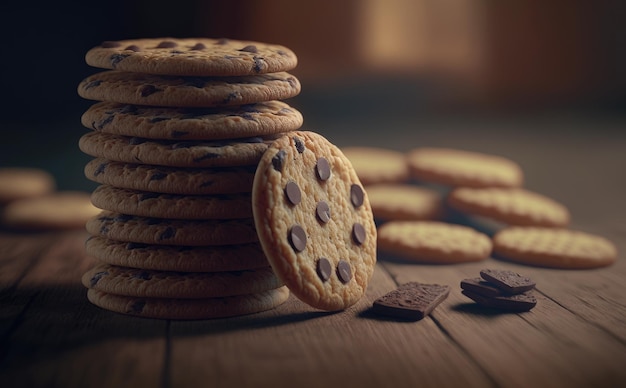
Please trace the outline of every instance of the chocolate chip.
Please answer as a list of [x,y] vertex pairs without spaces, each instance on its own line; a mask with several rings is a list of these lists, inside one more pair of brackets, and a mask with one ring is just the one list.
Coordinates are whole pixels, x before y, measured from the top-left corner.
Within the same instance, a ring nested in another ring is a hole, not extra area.
[[147,84],[148,85],[144,85],[140,90],[140,93],[142,97],[146,97],[151,95],[161,90],[158,89],[158,88],[153,85]]
[[285,150],[281,150],[276,153],[276,154],[272,159],[272,164],[274,169],[277,171],[281,172],[283,168],[285,160],[286,155],[286,151]]
[[263,58],[262,57],[254,56],[253,60],[254,62],[253,70],[257,73],[260,73],[263,69],[265,67],[265,63]]
[[202,50],[206,48],[206,46],[202,43],[197,43],[189,50]]
[[176,233],[176,231],[175,229],[171,227],[167,227],[165,231],[158,237],[158,240],[161,241],[174,237]]
[[133,302],[129,307],[126,313],[141,313],[143,310],[145,306],[146,302],[145,300],[140,300]]
[[298,153],[302,154],[303,153],[305,149],[305,145],[304,144],[300,138],[294,136],[293,138],[296,149],[298,152]]
[[101,43],[101,47],[104,48],[113,48],[121,46],[121,43],[117,41],[105,41]]
[[150,181],[161,180],[166,178],[167,176],[167,174],[163,172],[156,172],[152,174],[150,178]]
[[332,272],[332,268],[331,264],[329,260],[323,257],[317,261],[316,270],[317,273],[320,279],[324,282],[326,282],[330,277]]
[[359,245],[362,245],[365,241],[366,237],[366,233],[365,229],[362,224],[358,223],[353,224],[352,233],[353,241]]
[[137,52],[141,51],[140,47],[139,47],[136,45],[130,45],[123,50],[125,50],[134,51],[132,52]]
[[229,39],[224,38],[220,38],[215,44],[220,45],[225,45],[229,43]]
[[110,115],[98,123],[95,123],[95,121],[92,125],[95,130],[100,130],[104,128],[105,126],[109,124],[114,120],[115,116],[114,115]]
[[285,194],[288,200],[292,205],[296,205],[300,203],[301,201],[301,192],[299,186],[294,182],[293,181],[289,181],[286,185],[284,189]]
[[104,173],[107,165],[109,163],[103,163],[99,165],[94,172],[93,176],[97,176]]
[[257,47],[254,45],[248,45],[238,51],[240,51],[244,52],[257,53],[258,51]]
[[226,98],[224,98],[222,102],[225,104],[227,104],[231,102],[241,98],[241,94],[238,92],[230,92]]
[[355,208],[357,208],[361,206],[364,202],[364,194],[363,190],[359,185],[355,184],[353,184],[350,188],[350,198],[351,202]]
[[321,157],[317,160],[316,165],[316,172],[317,176],[320,180],[325,181],[329,179],[331,175],[331,171],[330,166],[328,160],[323,157]]
[[300,225],[294,225],[290,228],[288,237],[290,243],[292,247],[296,252],[300,252],[304,250],[306,246],[307,241],[307,237],[305,231]]
[[158,48],[172,48],[177,47],[177,43],[172,41],[162,41],[155,47]]
[[110,56],[110,62],[113,68],[116,68],[117,64],[129,56],[131,54],[114,54]]
[[337,275],[340,281],[344,284],[348,283],[351,279],[352,277],[350,264],[344,260],[340,260],[337,266]]
[[316,206],[316,215],[318,219],[319,220],[323,223],[327,223],[330,219],[331,218],[329,205],[324,201],[319,201]]
[[90,280],[90,286],[93,287],[105,276],[109,275],[110,274],[106,271],[100,271],[93,275],[91,279]]
[[94,80],[84,85],[83,89],[87,90],[92,88],[100,86],[102,84],[102,80]]

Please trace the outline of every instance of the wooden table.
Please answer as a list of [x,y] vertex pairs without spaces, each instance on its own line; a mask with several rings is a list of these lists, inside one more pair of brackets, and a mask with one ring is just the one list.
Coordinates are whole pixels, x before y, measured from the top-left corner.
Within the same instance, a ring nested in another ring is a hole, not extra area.
[[[78,278],[93,263],[83,250],[85,231],[27,234],[0,232],[0,387],[187,387],[490,387],[626,387],[626,263],[623,258],[611,267],[596,270],[572,271],[528,267],[491,259],[481,263],[439,266],[404,263],[380,257],[365,297],[346,311],[334,313],[318,311],[291,297],[285,304],[268,312],[228,319],[193,321],[171,321],[136,318],[108,312],[89,304]],[[358,130],[341,130],[341,123],[327,125],[322,133],[339,145],[380,145],[403,150],[419,145],[441,145],[499,153],[518,161],[527,173],[527,187],[560,200],[573,211],[573,228],[603,235],[615,242],[620,252],[626,252],[626,226],[624,219],[626,191],[626,144],[624,132],[614,129],[625,123],[570,122],[567,118],[560,121],[521,122],[510,128],[466,122],[426,123],[397,132],[394,136],[381,136],[376,121]],[[479,308],[460,293],[459,282],[485,268],[509,268],[536,279],[538,305],[528,313],[499,313]],[[429,316],[416,323],[376,317],[369,310],[373,300],[408,280],[451,285],[451,295]]]

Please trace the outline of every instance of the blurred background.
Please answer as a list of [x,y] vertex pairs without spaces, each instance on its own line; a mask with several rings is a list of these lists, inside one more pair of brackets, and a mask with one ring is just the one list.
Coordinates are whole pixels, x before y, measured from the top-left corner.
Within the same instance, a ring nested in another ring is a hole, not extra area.
[[[513,158],[529,169],[538,169],[550,159],[559,164],[558,146],[592,153],[613,171],[622,172],[624,160],[615,156],[626,150],[624,110],[626,106],[626,9],[620,1],[381,0],[303,1],[284,0],[218,1],[205,0],[168,2],[157,0],[82,2],[34,2],[5,2],[1,5],[2,53],[1,69],[2,93],[0,166],[15,165],[44,167],[55,174],[62,189],[89,189],[96,187],[83,177],[83,166],[90,158],[80,153],[76,142],[86,130],[80,123],[80,115],[92,102],[79,98],[75,90],[81,79],[97,71],[84,63],[85,52],[102,41],[144,37],[224,37],[282,44],[294,50],[299,58],[298,68],[291,72],[301,80],[303,93],[288,102],[300,109],[305,118],[304,128],[320,132],[338,145],[376,145],[403,150],[422,145],[447,146],[496,153]],[[550,179],[539,174],[529,180],[532,187]],[[586,167],[577,166],[571,173],[572,179]],[[560,160],[565,169],[575,160]]]

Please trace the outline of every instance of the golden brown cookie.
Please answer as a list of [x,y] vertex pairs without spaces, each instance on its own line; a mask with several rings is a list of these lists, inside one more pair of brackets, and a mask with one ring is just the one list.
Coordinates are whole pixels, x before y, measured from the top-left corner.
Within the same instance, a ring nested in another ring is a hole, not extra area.
[[617,258],[617,249],[613,243],[603,237],[579,231],[559,228],[533,227],[525,227],[517,226],[507,228],[500,231],[493,237],[494,253],[502,258],[524,264],[545,267],[568,269],[587,269],[608,266],[615,262]]
[[410,176],[409,170],[404,153],[395,150],[375,147],[354,146],[340,148],[344,154],[351,162],[362,184],[366,186],[369,185],[383,183],[399,183],[408,181]]
[[365,292],[376,262],[376,228],[367,196],[350,162],[339,149],[322,136],[314,132],[294,131],[275,141],[264,155],[259,164],[253,186],[253,211],[260,242],[275,272],[298,298],[314,307],[326,310],[338,310],[347,308],[357,302]]
[[514,225],[560,227],[568,226],[570,220],[570,214],[568,209],[560,203],[543,195],[521,188],[457,188],[450,193],[447,199],[448,204],[453,208],[461,212],[484,217],[507,224]]
[[448,264],[486,260],[492,251],[492,243],[489,237],[471,228],[465,226],[433,221],[389,221],[378,228],[378,245],[380,252],[387,253],[415,262],[441,264]]
[[420,181],[439,184],[454,187],[462,186],[467,187],[520,187],[523,183],[523,172],[518,164],[504,157],[469,151],[444,148],[434,148],[424,147],[413,149],[407,153],[407,161],[413,178]]
[[440,219],[444,213],[444,206],[441,194],[434,190],[424,187],[407,184],[375,184],[377,185],[366,186],[366,188],[374,216],[379,220],[433,220]]

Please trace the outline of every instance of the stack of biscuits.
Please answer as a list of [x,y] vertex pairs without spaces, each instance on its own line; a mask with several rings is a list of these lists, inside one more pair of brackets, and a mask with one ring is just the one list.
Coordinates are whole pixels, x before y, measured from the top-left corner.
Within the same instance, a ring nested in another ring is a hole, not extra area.
[[103,211],[87,223],[86,252],[98,260],[98,264],[82,276],[89,300],[104,309],[137,316],[170,319],[202,319],[242,315],[272,309],[285,301],[290,293],[272,270],[259,242],[254,223],[251,196],[256,166],[269,145],[282,133],[294,131],[302,126],[302,114],[282,101],[300,93],[300,82],[288,72],[298,64],[295,54],[286,47],[256,42],[201,38],[193,39],[164,38],[104,42],[86,53],[87,64],[104,70],[85,78],[79,85],[78,92],[82,98],[97,101],[82,115],[82,124],[92,130],[82,136],[79,142],[80,150],[94,158],[85,167],[85,177],[100,184],[91,195],[91,201]]

